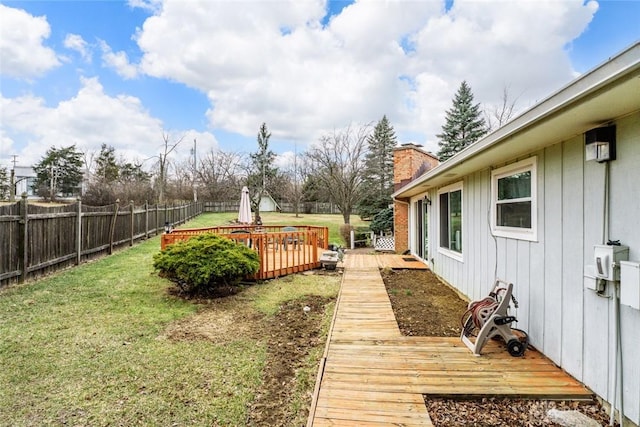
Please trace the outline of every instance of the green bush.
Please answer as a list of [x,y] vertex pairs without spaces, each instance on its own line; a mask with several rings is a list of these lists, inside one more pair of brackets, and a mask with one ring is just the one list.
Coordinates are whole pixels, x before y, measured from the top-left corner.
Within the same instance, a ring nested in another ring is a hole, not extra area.
[[355,242],[354,246],[359,247],[366,247],[369,241],[370,231],[369,227],[355,227],[349,224],[344,224],[340,226],[340,234],[348,248],[351,247],[351,231],[354,231],[354,238]]
[[185,291],[192,293],[205,293],[212,288],[232,285],[248,275],[256,274],[260,265],[257,252],[245,246],[237,244],[231,240],[211,233],[205,233],[171,245],[154,256],[154,268],[160,271],[161,275],[175,282]]

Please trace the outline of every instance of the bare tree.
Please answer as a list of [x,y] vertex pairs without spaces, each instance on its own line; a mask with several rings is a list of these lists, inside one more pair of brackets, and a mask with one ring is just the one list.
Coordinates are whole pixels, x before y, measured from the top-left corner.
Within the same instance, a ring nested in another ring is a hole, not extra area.
[[243,175],[242,171],[244,158],[239,154],[231,152],[225,152],[218,150],[211,150],[201,158],[197,171],[198,177],[198,181],[201,185],[200,192],[202,197],[208,200],[217,201],[239,200],[241,190]]
[[168,157],[184,139],[184,135],[175,141],[170,140],[169,132],[163,131],[162,134],[163,141],[162,150],[158,157],[158,177],[157,181],[158,187],[158,202],[164,204],[167,181]]
[[351,126],[340,132],[334,131],[333,135],[327,135],[320,138],[319,142],[310,148],[307,155],[315,170],[315,175],[322,185],[330,191],[332,200],[341,212],[345,224],[350,224],[350,216],[360,197],[360,188],[362,181],[362,174],[364,166],[364,157],[366,149],[366,140],[370,132],[370,125],[365,125],[355,130]]
[[171,170],[171,178],[167,180],[165,188],[165,195],[168,200],[174,200],[186,201],[191,199],[194,192],[193,181],[193,169],[192,162],[188,160],[180,162],[173,162]]
[[500,103],[484,109],[485,122],[486,122],[488,131],[490,132],[499,128],[510,120],[513,115],[516,103],[518,98],[510,100],[509,87],[504,85],[500,102]]
[[305,181],[309,170],[304,164],[309,162],[308,158],[299,156],[296,149],[292,162],[281,168],[281,177],[279,185],[279,193],[283,199],[293,205],[294,212],[296,217],[299,217],[300,210],[304,197],[303,188],[303,184]]

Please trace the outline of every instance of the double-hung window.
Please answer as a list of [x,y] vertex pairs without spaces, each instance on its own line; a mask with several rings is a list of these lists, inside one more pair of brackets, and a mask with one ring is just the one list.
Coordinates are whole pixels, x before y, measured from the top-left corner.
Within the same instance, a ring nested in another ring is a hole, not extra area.
[[537,240],[536,178],[536,157],[533,157],[492,171],[492,180],[491,184],[492,194],[492,231],[495,236],[533,241]]
[[454,257],[461,260],[462,250],[462,228],[463,200],[462,196],[463,190],[462,182],[460,182],[438,190],[439,228],[439,246],[440,252]]

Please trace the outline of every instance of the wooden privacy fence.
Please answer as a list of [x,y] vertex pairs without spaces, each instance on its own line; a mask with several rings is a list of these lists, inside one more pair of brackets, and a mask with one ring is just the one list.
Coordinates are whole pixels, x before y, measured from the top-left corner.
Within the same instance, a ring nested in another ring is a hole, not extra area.
[[327,227],[305,226],[288,227],[284,226],[266,226],[236,225],[205,228],[175,230],[161,236],[161,248],[164,249],[168,245],[180,241],[186,240],[196,235],[209,232],[221,235],[235,241],[236,243],[246,245],[258,252],[260,261],[260,270],[250,278],[258,280],[273,278],[321,267],[320,259],[322,252],[328,248],[329,231]]
[[116,246],[131,245],[137,240],[144,239],[163,231],[166,221],[173,225],[181,224],[203,212],[203,203],[193,203],[181,205],[145,205],[137,208],[133,203],[93,207],[84,205],[79,201],[70,205],[51,207],[38,206],[28,203],[25,196],[21,201],[10,205],[0,206],[0,287],[16,281],[22,282],[29,277],[66,267],[103,254],[110,254]]

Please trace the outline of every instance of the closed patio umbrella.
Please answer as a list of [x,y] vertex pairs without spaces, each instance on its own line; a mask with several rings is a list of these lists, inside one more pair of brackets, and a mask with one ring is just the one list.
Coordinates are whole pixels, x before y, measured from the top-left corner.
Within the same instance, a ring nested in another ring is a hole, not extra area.
[[245,185],[242,189],[239,212],[238,217],[238,222],[244,224],[251,224],[252,220],[252,217],[249,196],[249,190]]

